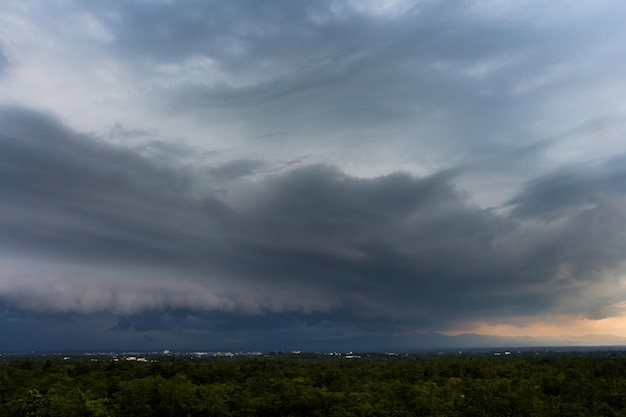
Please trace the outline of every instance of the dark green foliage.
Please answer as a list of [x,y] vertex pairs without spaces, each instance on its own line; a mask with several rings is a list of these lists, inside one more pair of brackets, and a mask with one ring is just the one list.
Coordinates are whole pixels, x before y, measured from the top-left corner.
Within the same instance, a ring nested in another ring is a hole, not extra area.
[[182,417],[213,416],[217,417],[346,416],[524,417],[563,416],[626,417],[626,356],[586,355],[553,355],[516,355],[497,357],[484,355],[388,357],[377,355],[355,359],[317,355],[280,355],[258,358],[186,359],[162,357],[151,363],[80,359],[64,361],[60,358],[0,360],[0,417],[116,417]]

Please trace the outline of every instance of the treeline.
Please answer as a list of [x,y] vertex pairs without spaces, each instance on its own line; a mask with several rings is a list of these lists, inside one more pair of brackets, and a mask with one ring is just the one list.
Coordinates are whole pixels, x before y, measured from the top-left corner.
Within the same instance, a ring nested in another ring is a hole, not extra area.
[[243,417],[316,416],[439,416],[443,417],[626,416],[626,359],[622,357],[594,356],[481,356],[365,357],[358,359],[334,358],[310,355],[285,355],[272,357],[205,359],[162,359],[149,363],[101,360],[24,359],[0,361],[0,417],[75,417],[115,416],[134,417],[165,416],[239,416]]

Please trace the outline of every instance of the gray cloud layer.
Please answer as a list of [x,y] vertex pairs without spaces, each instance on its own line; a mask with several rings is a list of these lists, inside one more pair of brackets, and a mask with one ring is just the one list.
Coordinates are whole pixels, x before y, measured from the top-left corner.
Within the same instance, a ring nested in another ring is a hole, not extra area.
[[1,48],[0,49],[0,76],[2,76],[5,72],[9,64],[7,59]]
[[[45,312],[134,314],[146,309],[163,312],[181,309],[200,315],[218,311],[252,315],[269,313],[324,314],[326,318],[361,326],[383,319],[392,328],[440,329],[461,320],[570,311],[572,298],[584,296],[586,301],[576,303],[576,311],[600,317],[608,304],[617,302],[623,294],[602,289],[622,268],[626,237],[620,225],[625,221],[623,208],[626,181],[622,156],[571,172],[560,171],[534,179],[511,201],[508,215],[473,206],[455,184],[464,172],[443,171],[421,179],[401,172],[369,179],[354,178],[330,166],[316,165],[293,169],[239,185],[239,196],[231,201],[195,192],[194,182],[224,182],[258,167],[257,163],[244,162],[208,170],[205,178],[192,177],[186,168],[166,168],[132,148],[117,147],[75,133],[47,116],[17,108],[6,108],[1,111],[0,157],[1,245],[7,268],[2,271],[0,293],[7,307]],[[39,267],[43,277],[27,275]],[[116,328],[128,328],[130,322],[123,322]]]

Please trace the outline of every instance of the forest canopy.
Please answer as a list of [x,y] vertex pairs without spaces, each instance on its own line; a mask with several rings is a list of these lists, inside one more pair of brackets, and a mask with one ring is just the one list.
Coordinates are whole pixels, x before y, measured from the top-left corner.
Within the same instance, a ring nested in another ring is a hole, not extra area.
[[332,357],[312,354],[222,358],[156,357],[143,362],[97,357],[5,358],[0,363],[0,417],[46,416],[138,416],[384,416],[511,416],[626,416],[626,356],[618,352],[590,354],[454,355],[387,356],[383,355],[339,356]]

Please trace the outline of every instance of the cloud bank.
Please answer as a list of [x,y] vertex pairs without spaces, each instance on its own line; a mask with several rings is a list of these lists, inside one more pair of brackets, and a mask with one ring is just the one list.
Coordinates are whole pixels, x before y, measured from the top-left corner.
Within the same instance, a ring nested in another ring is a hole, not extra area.
[[215,187],[256,169],[260,164],[238,163],[229,168],[206,169],[202,177],[183,165],[165,168],[135,148],[115,146],[72,131],[50,117],[20,108],[3,108],[0,142],[1,244],[3,256],[0,293],[5,308],[48,313],[137,315],[144,311],[181,311],[252,316],[285,313],[326,316],[365,329],[371,321],[385,321],[390,329],[438,330],[468,319],[479,320],[558,312],[600,317],[613,313],[605,307],[619,302],[625,289],[618,282],[623,269],[626,234],[617,226],[625,220],[626,173],[622,156],[570,171],[565,169],[533,179],[507,204],[505,213],[475,206],[455,183],[464,171],[442,171],[423,178],[400,172],[372,178],[356,178],[328,165],[302,166],[235,184],[230,195],[202,193],[196,183],[210,182]]

